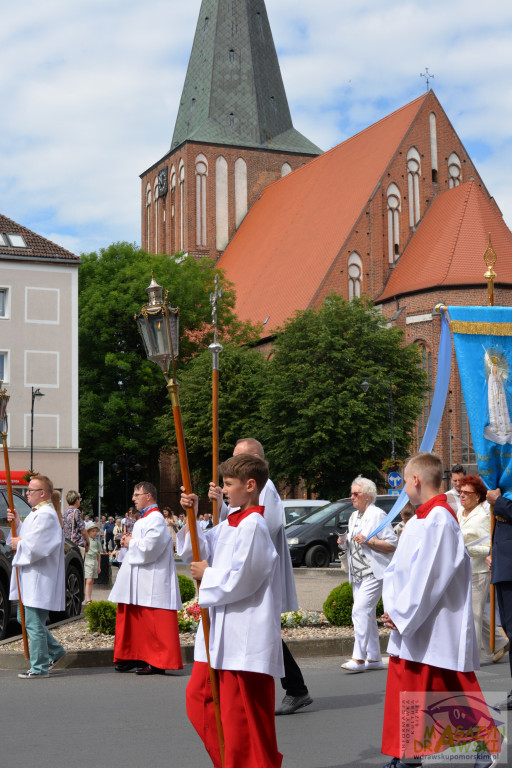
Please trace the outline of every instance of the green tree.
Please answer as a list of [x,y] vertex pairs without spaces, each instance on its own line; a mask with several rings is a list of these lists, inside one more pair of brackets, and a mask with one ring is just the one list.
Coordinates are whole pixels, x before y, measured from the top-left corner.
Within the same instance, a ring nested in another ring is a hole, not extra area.
[[[416,347],[403,345],[403,334],[398,328],[387,328],[384,317],[366,300],[347,301],[332,293],[320,309],[312,309],[299,313],[287,323],[276,338],[274,354],[268,366],[268,384],[262,404],[263,439],[273,478],[295,485],[302,477],[310,492],[316,492],[323,498],[335,499],[347,494],[352,479],[360,473],[379,481],[382,460],[390,456],[391,431],[388,407],[389,374],[392,375],[395,418],[396,457],[406,456],[410,445],[412,431],[421,406],[425,383]],[[360,386],[364,378],[375,382],[365,395]]]
[[[152,255],[129,243],[122,242],[83,256],[79,274],[79,369],[80,387],[79,416],[81,455],[80,462],[81,490],[92,500],[96,498],[98,461],[103,459],[105,468],[105,500],[108,511],[124,509],[124,479],[112,473],[111,466],[118,453],[136,454],[143,467],[141,474],[134,473],[130,480],[136,481],[145,477],[156,479],[158,475],[157,464],[161,438],[155,422],[167,401],[165,380],[159,367],[147,360],[134,318],[135,314],[147,300],[146,287],[150,284],[152,270],[157,282],[169,289],[171,305],[180,307],[180,364],[194,356],[211,341],[211,309],[209,296],[214,287],[215,272],[210,260],[199,261],[191,257],[170,258],[164,255]],[[249,328],[237,321],[233,311],[234,295],[232,288],[224,284],[224,296],[219,304],[218,323],[225,337],[240,340],[255,338]]]
[[[257,437],[261,430],[260,406],[262,394],[266,385],[266,369],[268,365],[260,351],[233,343],[226,343],[219,357],[219,453],[221,461],[231,455],[236,441],[242,437],[253,436]],[[212,354],[206,350],[186,364],[180,375],[180,401],[190,469],[195,478],[198,492],[204,496],[212,474]],[[174,423],[170,407],[166,406],[164,416],[158,420],[163,439],[169,447],[175,445]]]

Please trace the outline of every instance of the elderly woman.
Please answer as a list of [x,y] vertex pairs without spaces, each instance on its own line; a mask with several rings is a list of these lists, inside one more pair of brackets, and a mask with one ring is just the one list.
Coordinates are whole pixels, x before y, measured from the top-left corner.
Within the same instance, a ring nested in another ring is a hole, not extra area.
[[347,554],[349,573],[349,579],[352,584],[354,600],[352,613],[355,641],[352,658],[340,666],[344,669],[354,673],[383,668],[376,617],[376,607],[382,593],[382,581],[384,572],[391,559],[396,548],[397,537],[389,523],[380,533],[366,541],[366,539],[385,517],[386,513],[375,505],[376,485],[370,480],[359,476],[352,482],[351,497],[355,510],[349,519],[347,538]]
[[84,557],[89,547],[89,536],[80,510],[81,498],[80,494],[74,490],[69,490],[66,496],[66,501],[68,505],[62,516],[62,525],[65,538],[69,539],[79,546]]
[[[488,659],[490,644],[490,623],[485,610],[490,584],[490,575],[486,562],[490,549],[490,511],[483,504],[486,498],[487,490],[481,478],[476,475],[465,475],[462,479],[460,490],[460,500],[461,506],[457,514],[467,551],[470,556],[472,572],[472,604],[477,642],[482,661]],[[499,661],[508,649],[507,639],[496,630],[495,639],[495,653],[492,661]]]

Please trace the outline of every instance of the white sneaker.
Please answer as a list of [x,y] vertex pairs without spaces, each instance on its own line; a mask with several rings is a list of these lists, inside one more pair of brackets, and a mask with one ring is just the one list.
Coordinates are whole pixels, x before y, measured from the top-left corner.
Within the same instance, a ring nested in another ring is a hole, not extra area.
[[351,672],[360,673],[365,671],[365,664],[363,663],[359,664],[351,658],[350,660],[342,664],[341,663],[341,668]]
[[375,670],[384,669],[384,664],[382,660],[378,661],[372,662],[366,660],[365,665],[365,669],[368,670]]
[[49,674],[48,673],[44,673],[38,674],[29,669],[27,672],[18,674],[18,678],[25,679],[31,679],[48,678]]

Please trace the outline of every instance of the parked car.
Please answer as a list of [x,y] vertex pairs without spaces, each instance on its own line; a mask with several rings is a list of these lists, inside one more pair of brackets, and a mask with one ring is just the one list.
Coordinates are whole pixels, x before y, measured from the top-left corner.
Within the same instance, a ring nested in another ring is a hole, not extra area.
[[323,500],[287,499],[282,502],[284,510],[285,516],[284,524],[295,522],[300,518],[315,509],[325,506],[330,503],[328,500]]
[[[339,551],[337,541],[338,536],[347,532],[349,518],[354,511],[354,507],[349,497],[331,503],[319,509],[315,509],[299,519],[286,525],[285,529],[292,563],[295,567],[303,565],[310,567],[328,567],[330,562],[338,560]],[[375,504],[387,513],[396,501],[396,496],[378,495]],[[393,524],[401,520],[398,513]]]
[[[11,528],[6,516],[8,504],[7,490],[5,486],[0,486],[0,640],[5,638],[9,621],[16,618],[16,602],[8,600],[13,550],[6,543],[6,539],[10,532]],[[82,603],[84,598],[84,566],[80,551],[74,543],[65,539],[65,568],[66,602],[64,611],[50,614],[51,621],[55,621],[80,615]],[[13,493],[14,504],[19,513],[20,519],[24,519],[31,511],[30,505],[18,493]]]

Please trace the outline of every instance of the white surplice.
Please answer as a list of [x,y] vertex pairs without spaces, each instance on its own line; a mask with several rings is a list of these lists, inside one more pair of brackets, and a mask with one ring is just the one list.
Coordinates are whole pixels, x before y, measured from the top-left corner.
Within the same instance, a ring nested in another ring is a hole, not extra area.
[[136,521],[134,525],[131,538],[109,598],[113,602],[172,610],[178,610],[182,607],[177,576],[173,554],[172,539],[162,514],[158,511],[153,511]]
[[12,563],[13,567],[10,585],[10,600],[18,599],[16,571],[19,575],[22,600],[25,606],[53,611],[61,611],[65,609],[65,584],[64,535],[56,512],[52,504],[42,504],[33,510],[18,528],[17,536],[21,536]]
[[424,519],[412,518],[403,529],[394,558],[384,573],[383,586],[384,607],[399,630],[392,631],[387,652],[404,659],[442,668],[466,672],[478,669],[479,665],[471,602],[471,565],[459,524],[446,508],[435,506]]
[[[286,535],[283,522],[285,518],[282,502],[273,482],[269,479],[259,495],[259,505],[265,507],[264,517],[273,543],[280,560],[280,572],[282,596],[281,607],[281,613],[299,610],[292,564]],[[231,508],[223,502],[219,515],[219,520],[222,521],[226,519]]]
[[[197,526],[202,558],[206,559],[210,566],[204,572],[199,592],[199,604],[210,611],[210,657],[212,666],[217,669],[257,672],[279,678],[284,676],[281,635],[281,592],[279,566],[279,558],[270,537],[268,528],[260,514],[252,512],[236,527],[230,526],[227,520],[204,532]],[[186,563],[193,559],[189,534],[182,528],[177,535],[177,552]],[[196,639],[194,657],[196,661],[207,662],[204,638],[201,622]]]

